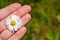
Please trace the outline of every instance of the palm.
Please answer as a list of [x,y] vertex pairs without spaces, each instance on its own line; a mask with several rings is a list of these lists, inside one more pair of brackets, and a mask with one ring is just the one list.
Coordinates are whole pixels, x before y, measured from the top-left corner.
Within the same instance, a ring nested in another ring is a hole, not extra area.
[[[0,10],[0,21],[1,19],[0,24],[0,40],[18,40],[22,38],[26,31],[26,29],[24,25],[31,19],[30,13],[29,15],[28,12],[31,11],[31,7],[27,5],[20,7],[22,6],[18,3],[13,3],[15,4],[9,5],[9,6],[4,8]],[[9,15],[10,17],[11,14],[15,14],[20,17],[21,17],[22,23],[23,21],[22,25],[21,29],[20,29],[16,32],[14,33],[16,34],[11,33],[7,28],[6,25],[5,20],[8,16]],[[13,36],[12,37],[12,35],[13,35]]]

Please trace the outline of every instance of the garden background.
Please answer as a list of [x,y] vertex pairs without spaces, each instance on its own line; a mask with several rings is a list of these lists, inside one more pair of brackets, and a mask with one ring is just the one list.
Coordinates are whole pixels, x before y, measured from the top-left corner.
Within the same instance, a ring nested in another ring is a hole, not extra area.
[[27,4],[31,6],[32,7],[32,11],[30,13],[32,17],[32,20],[26,25],[27,31],[27,32],[23,38],[20,40],[60,40],[60,0],[0,0],[0,8],[6,7],[8,5],[16,2],[17,4],[17,2],[23,5]]

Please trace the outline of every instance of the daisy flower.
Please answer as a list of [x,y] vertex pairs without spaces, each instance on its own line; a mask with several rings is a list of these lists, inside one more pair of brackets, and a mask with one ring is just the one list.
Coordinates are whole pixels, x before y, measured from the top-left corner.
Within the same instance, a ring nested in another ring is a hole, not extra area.
[[7,28],[11,31],[17,31],[20,27],[21,29],[22,23],[21,17],[20,19],[19,17],[15,15],[13,15],[9,16],[6,20],[6,22]]

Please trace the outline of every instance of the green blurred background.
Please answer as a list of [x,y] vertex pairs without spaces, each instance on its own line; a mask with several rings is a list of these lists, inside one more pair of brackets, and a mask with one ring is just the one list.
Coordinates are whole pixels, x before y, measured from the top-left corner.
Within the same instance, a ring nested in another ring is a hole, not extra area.
[[27,4],[31,6],[32,7],[32,11],[30,13],[32,17],[32,20],[26,25],[27,31],[27,32],[23,38],[20,40],[60,40],[60,0],[0,0],[0,8],[6,7],[8,5],[16,2],[17,4],[17,2],[23,5]]

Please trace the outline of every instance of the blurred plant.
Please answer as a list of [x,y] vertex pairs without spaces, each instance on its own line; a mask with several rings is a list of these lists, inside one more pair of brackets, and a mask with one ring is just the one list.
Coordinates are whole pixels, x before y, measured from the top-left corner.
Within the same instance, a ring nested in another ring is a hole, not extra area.
[[57,18],[58,22],[60,22],[60,15],[58,15]]

